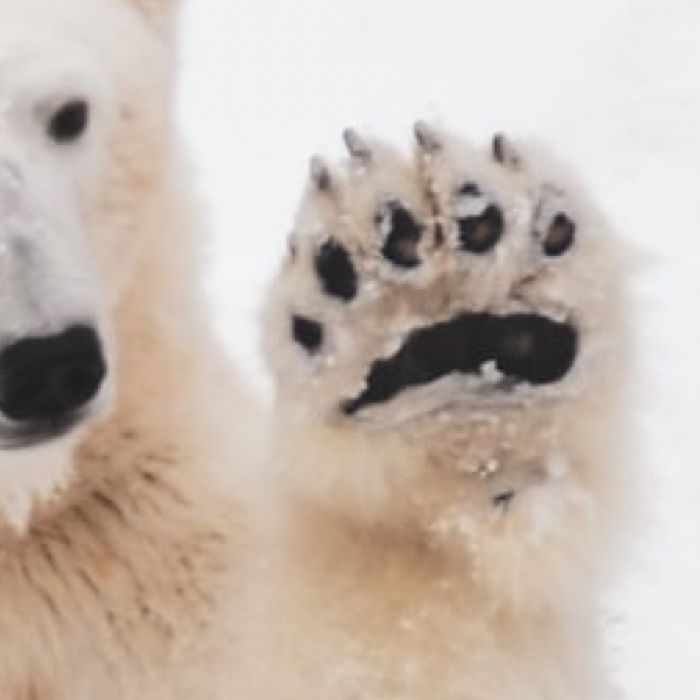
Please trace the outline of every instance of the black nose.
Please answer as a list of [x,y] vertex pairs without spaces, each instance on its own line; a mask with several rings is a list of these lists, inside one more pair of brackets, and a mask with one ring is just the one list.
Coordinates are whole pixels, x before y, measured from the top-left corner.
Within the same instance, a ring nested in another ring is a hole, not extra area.
[[58,335],[27,338],[8,346],[0,355],[0,408],[6,417],[18,421],[57,421],[85,406],[97,393],[106,373],[106,368],[97,334],[89,326],[72,326]]

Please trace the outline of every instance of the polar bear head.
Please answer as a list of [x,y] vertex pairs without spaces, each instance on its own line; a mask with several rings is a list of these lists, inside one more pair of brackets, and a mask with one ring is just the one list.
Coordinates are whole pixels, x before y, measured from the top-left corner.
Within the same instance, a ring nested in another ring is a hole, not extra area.
[[16,478],[15,462],[54,464],[66,461],[81,427],[108,411],[114,391],[116,346],[112,319],[129,286],[168,165],[171,51],[170,30],[177,2],[169,0],[0,0],[0,309],[0,479]]

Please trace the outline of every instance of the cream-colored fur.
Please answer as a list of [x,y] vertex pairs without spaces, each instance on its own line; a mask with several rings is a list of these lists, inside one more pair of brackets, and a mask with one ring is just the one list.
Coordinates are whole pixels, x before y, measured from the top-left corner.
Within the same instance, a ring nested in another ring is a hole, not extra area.
[[[94,411],[72,434],[44,445],[0,456],[0,698],[11,700],[235,699],[246,700],[599,700],[609,692],[596,630],[600,592],[632,497],[619,436],[626,432],[624,402],[628,358],[622,256],[608,228],[575,183],[534,151],[522,167],[504,168],[443,134],[411,164],[383,145],[370,143],[371,160],[356,156],[348,174],[328,173],[331,187],[319,193],[326,166],[318,164],[296,227],[293,251],[272,291],[266,318],[266,350],[279,384],[275,421],[261,436],[256,403],[226,365],[204,319],[197,279],[200,218],[191,207],[191,185],[172,129],[173,0],[0,0],[0,102],[0,166],[24,167],[29,199],[62,221],[78,221],[71,241],[88,255],[97,275],[84,298],[104,344],[110,371]],[[360,392],[371,362],[391,354],[410,331],[465,311],[511,312],[525,309],[574,320],[582,338],[577,363],[567,377],[551,386],[502,392],[492,366],[479,378],[448,377],[348,418],[339,406]],[[419,251],[425,263],[413,272],[396,270],[378,254],[374,215],[386,197],[399,197],[425,222],[443,224],[445,245],[425,237]],[[452,191],[467,177],[503,206],[509,227],[495,254],[466,256],[455,246]],[[93,122],[84,144],[58,149],[44,140],[34,107],[59,104],[75,92],[91,101]],[[331,234],[351,251],[362,285],[350,305],[321,293],[312,262],[317,246]],[[567,211],[578,224],[577,244],[566,256],[546,262],[532,233],[540,201]],[[275,471],[247,512],[232,494],[245,494],[236,479],[271,442]],[[290,316],[297,313],[322,321],[325,335],[322,350],[312,357],[290,338]],[[57,299],[40,307],[62,309],[75,297],[57,285]],[[62,316],[29,330],[49,332],[72,320]],[[61,185],[60,196],[36,185],[34,181]]]
[[[423,126],[414,164],[380,143],[347,137],[355,156],[341,172],[314,161],[312,181],[300,211],[288,256],[272,288],[265,319],[266,351],[277,381],[275,499],[267,507],[260,558],[249,577],[248,624],[241,629],[250,646],[240,697],[270,700],[428,700],[600,700],[611,697],[598,628],[602,591],[634,498],[623,437],[628,431],[624,409],[629,360],[623,249],[582,189],[542,148],[526,148],[524,157],[504,165],[459,140]],[[449,319],[464,311],[503,314],[528,311],[573,322],[580,334],[577,360],[568,375],[553,384],[502,390],[493,367],[485,367],[480,378],[449,376],[348,416],[340,406],[360,393],[372,362],[393,354],[411,330]],[[463,183],[476,183],[486,199],[501,204],[507,228],[496,249],[480,256],[458,250],[455,218],[466,205],[454,195]],[[381,256],[375,214],[388,199],[404,202],[427,227],[419,248],[422,264],[411,270],[397,268]],[[313,264],[318,249],[331,236],[349,251],[360,280],[358,295],[349,302],[324,294]],[[544,257],[540,233],[560,210],[577,223],[575,245],[561,257]],[[311,354],[291,337],[293,313],[322,323],[322,347]]]
[[[175,3],[121,0],[0,0],[0,95],[12,109],[2,115],[1,155],[21,159],[20,146],[35,154],[24,161],[29,179],[41,168],[61,168],[52,177],[56,186],[75,177],[74,200],[59,203],[77,213],[78,232],[94,263],[102,287],[93,297],[104,301],[94,311],[110,361],[107,393],[100,402],[102,418],[89,421],[67,438],[18,453],[0,452],[3,523],[0,529],[0,697],[4,700],[145,700],[229,698],[229,676],[233,674],[230,602],[236,599],[245,530],[241,507],[232,497],[227,473],[254,453],[244,446],[255,431],[255,404],[226,366],[207,325],[197,277],[202,217],[194,215],[188,171],[172,131],[172,43],[161,28],[171,23]],[[27,101],[73,97],[72,90],[91,99],[93,121],[82,145],[50,146],[31,116],[10,118]]]

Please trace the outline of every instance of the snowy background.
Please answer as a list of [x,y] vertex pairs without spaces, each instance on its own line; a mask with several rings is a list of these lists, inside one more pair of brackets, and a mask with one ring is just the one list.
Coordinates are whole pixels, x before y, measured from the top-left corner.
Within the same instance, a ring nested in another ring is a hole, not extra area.
[[401,144],[408,144],[410,124],[418,117],[435,117],[477,138],[487,138],[494,130],[545,137],[577,165],[618,229],[653,252],[657,262],[640,278],[642,337],[648,371],[642,379],[653,399],[645,425],[655,507],[654,522],[644,535],[644,553],[617,594],[611,638],[619,678],[630,700],[698,700],[700,693],[700,407],[700,193],[700,0],[432,0],[425,2],[310,0],[190,0],[185,17],[184,79],[180,118],[197,160],[203,193],[210,206],[215,237],[211,253],[210,291],[219,329],[240,361],[257,374],[256,313],[266,283],[278,262],[312,152],[340,153],[339,132],[347,125],[365,126]]

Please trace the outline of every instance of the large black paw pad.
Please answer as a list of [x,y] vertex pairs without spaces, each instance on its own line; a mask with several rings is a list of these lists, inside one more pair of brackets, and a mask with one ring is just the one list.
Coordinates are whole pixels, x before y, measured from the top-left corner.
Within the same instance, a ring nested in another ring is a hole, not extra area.
[[501,210],[495,205],[489,205],[481,215],[464,217],[458,219],[460,247],[469,253],[482,254],[492,250],[501,238],[504,230],[504,219]]
[[347,251],[342,245],[332,239],[323,244],[317,255],[315,262],[315,267],[323,289],[326,293],[347,302],[351,301],[357,295],[358,282],[357,275]]
[[375,222],[380,232],[384,237],[385,241],[382,250],[382,254],[395,265],[405,268],[413,268],[419,265],[418,246],[421,240],[422,230],[420,226],[409,210],[398,202],[391,202],[383,207],[376,217]]
[[353,415],[366,406],[388,401],[410,387],[422,386],[452,374],[478,375],[487,363],[494,363],[505,379],[501,386],[504,390],[523,383],[538,385],[553,383],[563,378],[573,366],[577,353],[577,332],[572,326],[533,314],[518,314],[499,316],[487,313],[464,313],[450,320],[413,331],[394,356],[373,362],[366,379],[366,388],[359,396],[346,402],[341,408],[346,414]]

